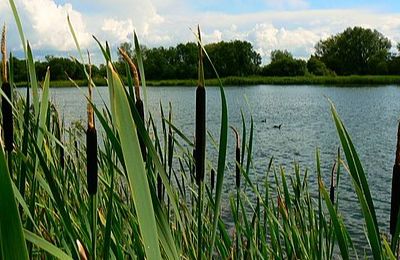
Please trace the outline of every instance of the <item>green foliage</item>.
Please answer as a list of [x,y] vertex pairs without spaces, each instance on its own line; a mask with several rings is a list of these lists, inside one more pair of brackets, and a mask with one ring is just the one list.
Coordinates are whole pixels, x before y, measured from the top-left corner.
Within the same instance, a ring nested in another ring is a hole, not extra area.
[[298,59],[294,59],[292,55],[287,51],[275,50],[271,52],[271,63],[267,65],[262,68],[261,74],[265,76],[302,76],[306,75],[307,71],[307,64],[304,60]]
[[[46,72],[48,67],[50,67],[52,72],[51,80],[68,80],[68,77],[78,80],[86,79],[85,75],[81,68],[82,65],[76,61],[68,58],[51,56],[52,55],[47,55],[44,61],[35,61],[35,68],[38,80],[40,81],[44,80]],[[13,56],[14,68],[14,82],[24,82],[27,80],[27,76],[26,61],[23,59],[18,59]],[[92,64],[92,73],[93,77],[102,78],[105,74],[105,68],[101,72],[101,68],[105,66],[100,66],[100,69],[96,66]]]
[[286,50],[273,50],[272,52],[271,50],[270,60],[271,58],[271,63],[274,62],[285,59],[293,59],[293,55],[288,51]]
[[321,60],[316,57],[312,55],[308,61],[307,62],[307,71],[313,75],[320,76],[324,76],[333,75],[334,73],[326,67],[326,66]]
[[348,28],[343,32],[324,40],[320,40],[315,47],[316,50],[315,55],[319,58],[326,64],[328,68],[340,75],[344,75],[359,74],[363,75],[368,74],[386,74],[387,70],[386,63],[389,58],[389,51],[391,47],[391,41],[376,30],[366,29],[359,27],[354,27],[352,28]]
[[[206,45],[205,48],[209,56],[218,72],[221,77],[232,76],[244,76],[253,75],[257,74],[259,66],[261,63],[261,56],[257,52],[253,50],[253,46],[248,41],[244,41],[234,40],[236,41],[226,42],[222,41],[220,42]],[[205,70],[205,76],[209,78],[214,76],[214,72],[211,67],[208,63],[206,63]]]
[[[143,63],[146,70],[146,77],[151,80],[172,79],[193,79],[197,77],[197,46],[194,42],[189,42],[184,44],[181,43],[174,47],[164,48],[166,47],[146,48],[142,48],[143,58]],[[245,76],[257,74],[261,61],[261,56],[253,50],[251,43],[244,41],[235,40],[230,42],[221,42],[205,45],[205,49],[208,53],[210,58],[219,72],[221,76]],[[214,72],[210,64],[206,60],[205,65],[205,77],[214,77]],[[115,64],[118,72],[125,76],[124,67],[122,60]],[[136,56],[132,53],[132,45],[128,43],[122,43],[119,47],[129,50],[133,58]]]

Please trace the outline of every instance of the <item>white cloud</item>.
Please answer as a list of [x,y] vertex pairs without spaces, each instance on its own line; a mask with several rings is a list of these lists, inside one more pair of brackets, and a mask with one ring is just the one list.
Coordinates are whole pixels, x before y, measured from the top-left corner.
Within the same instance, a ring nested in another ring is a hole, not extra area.
[[290,30],[283,28],[276,28],[271,24],[267,24],[258,24],[251,30],[249,34],[248,39],[253,42],[255,48],[264,58],[269,57],[271,51],[277,49],[286,49],[292,52],[297,57],[305,58],[313,52],[313,48],[315,44],[321,37],[321,36],[314,32],[301,28]]
[[[310,9],[306,0],[264,0],[268,5],[287,6],[286,10],[265,11],[261,10],[255,13],[231,14],[220,12],[197,12],[190,7],[188,2],[181,0],[154,0],[150,1],[134,0],[120,0],[116,1],[98,0],[95,6],[91,6],[88,1],[72,0],[66,4],[58,5],[52,0],[16,0],[17,5],[27,38],[31,41],[35,49],[49,51],[73,51],[75,48],[67,25],[66,14],[69,13],[82,47],[97,50],[97,46],[89,35],[94,34],[102,41],[108,40],[113,47],[123,41],[131,40],[132,31],[136,30],[141,43],[151,47],[156,46],[170,46],[181,42],[194,41],[194,36],[189,28],[196,28],[197,24],[201,25],[204,41],[209,42],[223,40],[227,41],[237,39],[250,41],[263,57],[264,61],[268,61],[270,51],[274,49],[286,49],[292,52],[295,57],[307,58],[313,51],[314,45],[321,39],[342,31],[349,26],[363,26],[377,29],[392,40],[393,44],[400,41],[400,13],[380,13],[376,11],[355,9],[334,9],[316,10]],[[18,34],[14,25],[9,30],[9,41],[10,49],[20,49]],[[4,17],[10,23],[14,24],[11,10],[4,1],[0,1],[0,17]]]
[[24,1],[18,1],[19,12],[24,19],[23,23],[27,32],[27,37],[32,43],[32,47],[37,49],[46,48],[54,48],[58,50],[65,51],[72,49],[75,46],[67,24],[67,14],[69,14],[76,34],[82,47],[89,46],[90,34],[86,32],[85,22],[81,13],[78,12],[73,9],[71,4],[59,5],[55,4],[53,0],[26,0]]
[[102,30],[110,35],[114,36],[113,39],[109,39],[107,40],[116,41],[114,40],[121,42],[125,41],[129,41],[132,37],[132,33],[134,29],[133,23],[131,19],[125,20],[117,20],[110,18],[106,18],[108,19],[105,19],[101,28]]
[[309,5],[308,1],[302,0],[265,0],[267,4],[271,6],[271,7],[280,8],[298,8],[303,9],[308,7]]

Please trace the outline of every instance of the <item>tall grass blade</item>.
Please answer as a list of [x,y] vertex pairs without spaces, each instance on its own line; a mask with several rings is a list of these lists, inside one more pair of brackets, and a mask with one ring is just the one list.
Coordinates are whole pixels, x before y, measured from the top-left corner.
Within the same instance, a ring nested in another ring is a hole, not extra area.
[[228,127],[228,121],[227,104],[225,94],[222,86],[220,86],[221,106],[222,110],[221,115],[221,125],[220,132],[219,151],[218,158],[217,177],[216,190],[214,212],[213,221],[210,245],[209,259],[213,258],[212,257],[214,244],[215,242],[217,227],[219,218],[221,201],[222,189],[224,177],[226,156],[227,145]]
[[108,67],[111,71],[111,78],[108,80],[113,82],[114,96],[110,98],[112,103],[114,103],[114,117],[117,129],[120,136],[122,152],[125,159],[128,181],[131,191],[133,200],[138,218],[138,221],[145,251],[148,259],[161,259],[161,255],[158,240],[157,228],[146,171],[144,165],[141,155],[140,147],[138,137],[136,131],[136,127],[129,108],[129,103],[123,86],[118,76],[109,63]]
[[10,177],[4,152],[3,147],[0,147],[0,218],[0,232],[1,254],[4,259],[28,259],[28,253],[23,233],[21,221],[16,204],[12,185],[12,181]]
[[343,231],[344,227],[340,224],[336,211],[324,186],[321,179],[319,181],[319,188],[324,199],[329,212],[329,214],[331,218],[334,230],[338,243],[341,254],[342,259],[349,259],[349,256],[348,245],[346,241],[346,237],[344,232]]
[[34,104],[35,118],[37,119],[39,115],[39,103],[38,84],[38,80],[37,82],[35,67],[33,59],[32,53],[29,42],[27,42],[27,65],[30,79],[30,83],[32,90],[33,106]]
[[15,4],[13,0],[9,0],[9,1],[13,14],[18,30],[22,45],[24,50],[25,56],[27,56],[27,50],[25,37],[23,31],[21,22],[16,8]]
[[34,244],[39,248],[47,252],[53,256],[59,259],[67,260],[70,259],[74,259],[68,255],[60,249],[54,245],[42,238],[31,232],[27,230],[24,230],[25,239]]
[[142,81],[142,88],[144,97],[144,101],[145,109],[149,108],[148,107],[147,91],[145,75],[144,67],[143,62],[143,57],[141,49],[138,38],[135,31],[134,35],[134,39],[135,51],[138,67],[140,76],[141,83]]
[[366,224],[368,237],[374,257],[374,259],[381,259],[382,255],[382,248],[379,233],[379,229],[376,218],[375,210],[365,174],[364,172],[358,156],[352,143],[351,139],[340,118],[335,108],[332,103],[331,110],[336,127],[349,168],[349,172],[352,179],[357,196],[359,200]]

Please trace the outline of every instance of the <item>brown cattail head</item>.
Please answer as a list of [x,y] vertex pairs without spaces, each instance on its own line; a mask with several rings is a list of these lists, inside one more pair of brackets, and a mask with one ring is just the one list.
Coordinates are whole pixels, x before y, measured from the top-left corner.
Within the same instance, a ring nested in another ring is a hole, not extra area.
[[[2,98],[2,110],[3,120],[4,142],[6,152],[11,152],[13,149],[13,121],[12,106],[3,95]],[[4,24],[3,28],[1,42],[2,66],[1,65],[2,83],[2,89],[5,95],[11,103],[12,101],[12,93],[11,86],[8,82],[7,73],[7,65],[6,42],[6,27]]]
[[60,155],[59,153],[60,157],[60,165],[63,170],[65,166],[65,156],[64,147],[60,147]]
[[161,201],[163,197],[163,191],[162,180],[159,174],[157,176],[157,194],[159,201]]
[[236,139],[236,159],[235,163],[236,173],[236,187],[239,188],[240,188],[240,160],[241,156],[240,145],[240,139],[238,131],[235,128],[231,126],[231,128],[233,131],[235,135]]
[[94,127],[92,128],[88,128],[86,134],[86,142],[87,168],[87,179],[88,191],[89,195],[93,195],[96,194],[97,190],[98,182],[98,174],[97,153],[97,133],[95,128]]
[[94,115],[92,104],[90,102],[92,102],[92,92],[91,69],[90,56],[88,52],[89,62],[89,76],[88,89],[89,93],[88,112],[88,126],[86,134],[86,142],[87,164],[87,179],[88,191],[89,195],[93,195],[97,193],[98,179],[98,175],[97,152],[97,133],[95,128]]
[[[136,100],[135,106],[139,114],[139,115],[143,122],[144,124],[144,106],[142,100],[138,99]],[[147,156],[146,155],[146,147],[145,143],[143,139],[139,134],[139,132],[138,131],[139,142],[141,150],[143,160],[146,161]]]
[[[135,106],[143,122],[145,122],[144,117],[144,106],[142,101],[140,97],[140,86],[139,75],[136,67],[134,63],[124,49],[120,48],[118,48],[119,52],[123,58],[127,63],[128,64],[134,80],[136,101]],[[146,151],[146,146],[144,141],[142,137],[141,137],[138,132],[140,146],[143,160],[146,161],[147,156]]]
[[335,179],[336,181],[335,174],[336,166],[337,162],[335,162],[331,172],[331,176],[330,191],[330,199],[333,205],[335,202],[335,191],[336,183]]
[[211,191],[213,191],[215,186],[215,170],[213,169],[211,169]]
[[199,184],[204,180],[205,151],[206,139],[206,92],[204,87],[198,86],[196,90],[196,118],[195,143],[195,147],[196,154],[195,152],[196,175],[196,183]]
[[140,97],[139,80],[139,75],[137,69],[135,65],[129,56],[124,49],[120,48],[118,48],[119,52],[123,58],[128,64],[134,80],[135,89],[135,93],[136,99],[137,101],[141,99]]
[[391,204],[390,227],[390,232],[393,236],[395,234],[398,212],[399,212],[400,198],[400,122],[398,126],[397,141],[396,154],[395,163],[393,168],[392,179],[392,183]]
[[203,52],[201,44],[201,38],[200,29],[198,26],[198,33],[199,41],[198,45],[199,51],[199,65],[198,69],[199,77],[198,85],[196,91],[196,109],[195,144],[195,148],[196,152],[195,156],[196,170],[196,182],[198,185],[204,180],[205,160],[206,133],[206,91],[204,85],[203,55]]

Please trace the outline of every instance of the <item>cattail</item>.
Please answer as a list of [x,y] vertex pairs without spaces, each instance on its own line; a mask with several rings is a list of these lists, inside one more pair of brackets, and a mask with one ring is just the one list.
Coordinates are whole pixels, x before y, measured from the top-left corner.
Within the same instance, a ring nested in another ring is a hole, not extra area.
[[390,232],[393,236],[395,233],[397,218],[399,209],[400,199],[400,122],[398,126],[397,141],[396,154],[395,163],[393,168],[392,183],[391,205],[390,226]]
[[236,139],[236,175],[236,186],[239,190],[240,186],[240,160],[241,156],[240,145],[240,140],[238,131],[233,127],[231,125],[231,128],[233,131],[235,135]]
[[[137,98],[135,105],[142,120],[144,123],[144,106],[142,100]],[[146,146],[143,139],[138,132],[139,142],[139,143],[141,150],[143,160],[146,161],[147,156],[146,153]]]
[[336,162],[335,162],[331,172],[331,176],[330,191],[330,199],[333,205],[335,202],[335,185],[336,187],[335,180],[335,174],[336,166]]
[[[199,185],[204,179],[204,174],[206,137],[206,91],[204,85],[203,55],[202,47],[199,42],[199,75],[198,85],[196,91],[196,112],[195,139],[196,155],[195,153],[196,175],[196,183]],[[198,34],[200,39],[200,28]]]
[[[13,148],[13,117],[11,104],[7,100],[3,95],[2,97],[2,110],[3,120],[4,142],[5,150],[10,153],[12,152]],[[7,66],[6,43],[6,26],[4,25],[3,27],[1,43],[2,63],[2,89],[5,95],[11,103],[12,101],[12,95],[11,86],[8,82],[7,73]]]
[[194,146],[192,153],[192,154],[194,161],[192,165],[191,163],[191,167],[190,176],[191,181],[192,183],[194,178],[195,180],[196,164],[196,150]]
[[[65,154],[63,146],[61,146],[60,149],[60,155],[59,153],[60,159],[60,165],[63,170],[65,166]],[[62,145],[64,145],[63,142]]]
[[[89,195],[93,195],[97,193],[98,179],[98,175],[97,152],[97,133],[95,128],[94,113],[93,108],[90,102],[88,102],[87,114],[88,116],[88,125],[86,135],[86,144],[87,166],[87,179],[88,191]],[[89,82],[88,84],[89,100],[92,101],[92,89],[91,74],[91,70],[90,57],[88,52],[89,60]]]
[[[142,101],[140,97],[140,88],[139,75],[137,69],[135,65],[129,56],[124,49],[120,48],[119,47],[119,52],[123,58],[127,63],[128,64],[130,69],[133,76],[135,88],[135,95],[136,99],[135,106],[139,114],[139,115],[143,122],[145,122],[144,119],[144,106]],[[138,132],[139,142],[141,150],[143,160],[146,161],[147,156],[146,155],[146,147],[145,143],[143,139]]]
[[198,26],[198,43],[199,55],[198,78],[198,83],[196,91],[196,115],[195,124],[195,164],[196,174],[195,179],[198,186],[198,201],[197,224],[198,232],[197,236],[198,240],[197,253],[197,259],[201,259],[203,252],[202,235],[203,237],[202,220],[202,188],[202,184],[204,180],[205,162],[206,131],[206,91],[204,85],[203,53],[201,43],[201,38],[200,29]]
[[211,169],[211,191],[213,191],[215,186],[215,170],[213,169]]

